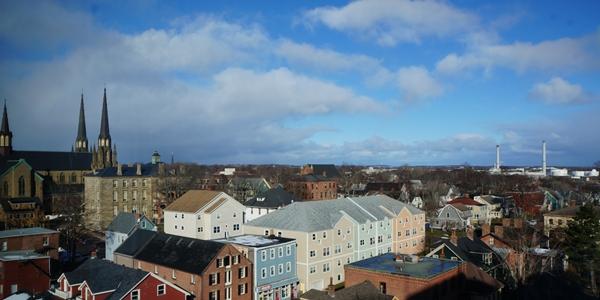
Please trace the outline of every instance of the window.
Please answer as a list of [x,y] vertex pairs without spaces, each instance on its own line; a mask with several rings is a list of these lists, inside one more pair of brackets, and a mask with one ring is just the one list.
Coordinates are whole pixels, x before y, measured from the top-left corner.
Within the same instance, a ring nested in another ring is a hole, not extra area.
[[134,202],[137,198],[137,190],[134,190],[132,193],[132,200],[134,200]]
[[137,187],[137,181],[135,178],[132,182],[132,186],[135,187]]
[[7,251],[7,241],[3,241],[2,244],[2,251]]
[[269,270],[270,276],[274,276],[275,274],[275,266],[270,266]]
[[291,272],[291,262],[287,262],[286,265],[286,272]]
[[126,188],[128,185],[127,186],[127,181],[125,180],[123,180],[122,185],[122,187]]
[[563,225],[563,220],[562,219],[558,219],[558,225],[560,225],[558,226]]
[[266,261],[267,255],[266,250],[262,250],[261,253],[261,261]]
[[406,230],[405,232],[405,236],[410,236],[410,230]]
[[157,296],[165,295],[166,291],[166,285],[164,284],[159,284],[161,285],[157,285]]
[[128,197],[128,195],[127,191],[123,191],[123,201],[127,201]]
[[236,255],[232,257],[233,259],[233,264],[235,265],[239,263],[240,256],[238,255]]
[[278,267],[278,274],[283,274],[284,272],[284,266],[283,264],[279,264]]
[[118,191],[114,191],[113,194],[113,201],[118,201]]
[[246,294],[247,290],[247,284],[245,283],[243,284],[239,284],[238,287],[238,295],[242,295]]
[[311,250],[309,254],[310,257],[315,257],[316,256],[316,252],[313,250]]
[[327,233],[325,232],[323,232],[322,236],[325,240],[327,237]]
[[386,283],[384,282],[380,282],[379,285],[379,289],[381,293],[386,294]]
[[184,219],[184,214],[181,214],[181,218]]
[[382,243],[383,241],[383,236],[378,236],[378,243]]
[[270,259],[274,259],[275,257],[275,249],[271,248],[273,249],[270,249]]
[[140,298],[140,291],[138,288],[137,290],[133,290],[131,293],[131,300],[139,300]]
[[364,240],[360,240],[360,245],[364,245],[365,244]]
[[209,274],[209,286],[216,285],[219,283],[219,273],[211,273],[213,274]]
[[279,247],[278,250],[278,257],[283,257],[283,247]]
[[325,247],[327,248],[323,248],[323,256],[328,256],[330,255],[330,251],[329,247]]
[[340,236],[341,235],[341,231],[339,228],[337,231],[337,235]]
[[246,277],[247,275],[247,267],[240,267],[238,270],[238,278],[241,279]]
[[235,231],[239,231],[240,229],[240,224],[234,224],[233,227],[234,232]]
[[376,238],[372,237],[370,239],[370,245],[371,245],[375,244],[375,239]]
[[231,270],[227,270],[225,273],[225,282],[226,286],[227,284],[231,284],[232,280],[232,277]]
[[552,225],[554,224],[554,220],[551,218],[549,218],[549,224]]
[[312,236],[312,240],[316,240],[316,234],[313,233]]
[[286,248],[286,255],[289,256],[291,255],[291,245],[287,245]]
[[329,263],[325,263],[324,265],[323,263],[323,272],[327,272],[330,271],[330,267]]
[[261,278],[263,279],[267,277],[267,272],[266,268],[261,268]]
[[352,245],[349,241],[347,244],[347,248],[349,249],[352,248]]
[[220,226],[214,226],[213,229],[213,233],[220,233]]
[[118,187],[118,181],[117,180],[113,180],[113,186],[114,188]]
[[220,268],[224,266],[223,261],[223,259],[219,258],[217,258],[216,262],[217,268]]
[[336,245],[335,248],[334,253],[337,254],[341,253],[341,245]]
[[197,230],[197,232],[203,232],[203,227],[198,227]]
[[209,299],[212,300],[219,300],[219,290],[215,290],[217,291],[213,291],[209,292]]
[[309,273],[310,272],[312,274],[316,272],[316,270],[315,266],[311,266],[310,269]]

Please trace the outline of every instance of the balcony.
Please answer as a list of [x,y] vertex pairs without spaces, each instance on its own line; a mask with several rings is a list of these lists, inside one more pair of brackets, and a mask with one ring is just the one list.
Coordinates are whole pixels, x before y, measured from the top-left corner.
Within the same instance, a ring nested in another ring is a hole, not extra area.
[[[70,299],[69,295],[68,293],[56,288],[51,288],[49,291],[49,293],[59,298],[64,299]],[[78,299],[81,299],[79,296]]]

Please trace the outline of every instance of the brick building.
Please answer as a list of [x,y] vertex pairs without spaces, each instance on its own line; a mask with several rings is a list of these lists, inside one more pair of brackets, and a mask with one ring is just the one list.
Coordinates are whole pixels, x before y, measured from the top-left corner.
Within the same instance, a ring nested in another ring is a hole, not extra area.
[[400,300],[409,299],[470,299],[474,298],[481,299],[498,299],[499,292],[503,285],[483,271],[470,263],[425,257],[395,255],[388,253],[353,263],[345,266],[346,286],[356,285],[368,280],[385,294],[395,296]]
[[19,292],[25,292],[32,295],[38,295],[43,293],[49,289],[50,285],[50,259],[47,255],[43,255],[29,250],[20,250],[18,251],[6,251],[0,252],[0,299],[4,299],[10,295]]
[[190,292],[198,299],[233,299],[248,300],[252,299],[252,280],[253,276],[252,263],[238,250],[232,245],[211,241],[188,238],[156,232],[151,234],[144,230],[137,230],[114,252],[115,262],[126,264],[131,263],[131,267],[151,272]]
[[286,190],[293,194],[297,198],[305,200],[318,200],[337,199],[337,188],[338,184],[336,179],[326,177],[319,175],[305,175],[303,176],[298,176],[290,179],[286,184]]
[[0,231],[0,253],[7,251],[14,251],[25,250],[34,251],[40,253],[44,253],[53,259],[58,259],[59,233],[58,231],[37,227],[27,228]]

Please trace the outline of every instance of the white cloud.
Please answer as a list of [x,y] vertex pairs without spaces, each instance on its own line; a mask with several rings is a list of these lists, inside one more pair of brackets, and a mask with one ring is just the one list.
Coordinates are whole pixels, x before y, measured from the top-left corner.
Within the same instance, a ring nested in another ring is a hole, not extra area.
[[319,7],[306,12],[304,17],[308,24],[322,23],[333,29],[353,33],[357,33],[366,37],[374,38],[380,45],[391,46],[401,42],[409,42],[418,43],[423,37],[444,37],[474,30],[478,25],[478,17],[440,1],[379,0],[365,1],[353,1],[342,7]]
[[512,69],[520,73],[528,71],[565,71],[600,68],[599,55],[600,51],[599,32],[595,34],[579,38],[565,38],[534,43],[528,42],[517,42],[510,44],[486,43],[471,45],[466,53],[462,55],[451,53],[439,61],[436,66],[436,72],[452,75],[475,69],[482,69],[488,72],[496,67]]
[[443,86],[435,79],[434,79],[426,68],[417,66],[408,67],[399,69],[397,73],[397,84],[407,100],[418,100],[427,99],[439,96],[443,93]]
[[587,97],[582,87],[577,84],[572,84],[565,80],[559,77],[554,77],[546,83],[537,83],[530,91],[529,96],[534,99],[540,100],[550,104],[563,104],[578,103],[586,101]]

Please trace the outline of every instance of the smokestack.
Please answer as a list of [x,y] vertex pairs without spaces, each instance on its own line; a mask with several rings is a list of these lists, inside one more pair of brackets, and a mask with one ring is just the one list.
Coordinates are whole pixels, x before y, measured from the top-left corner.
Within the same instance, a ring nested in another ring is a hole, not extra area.
[[542,141],[542,172],[543,176],[546,176],[547,172],[547,161],[546,146],[546,142],[544,141]]
[[496,169],[499,170],[500,168],[500,145],[496,145]]

